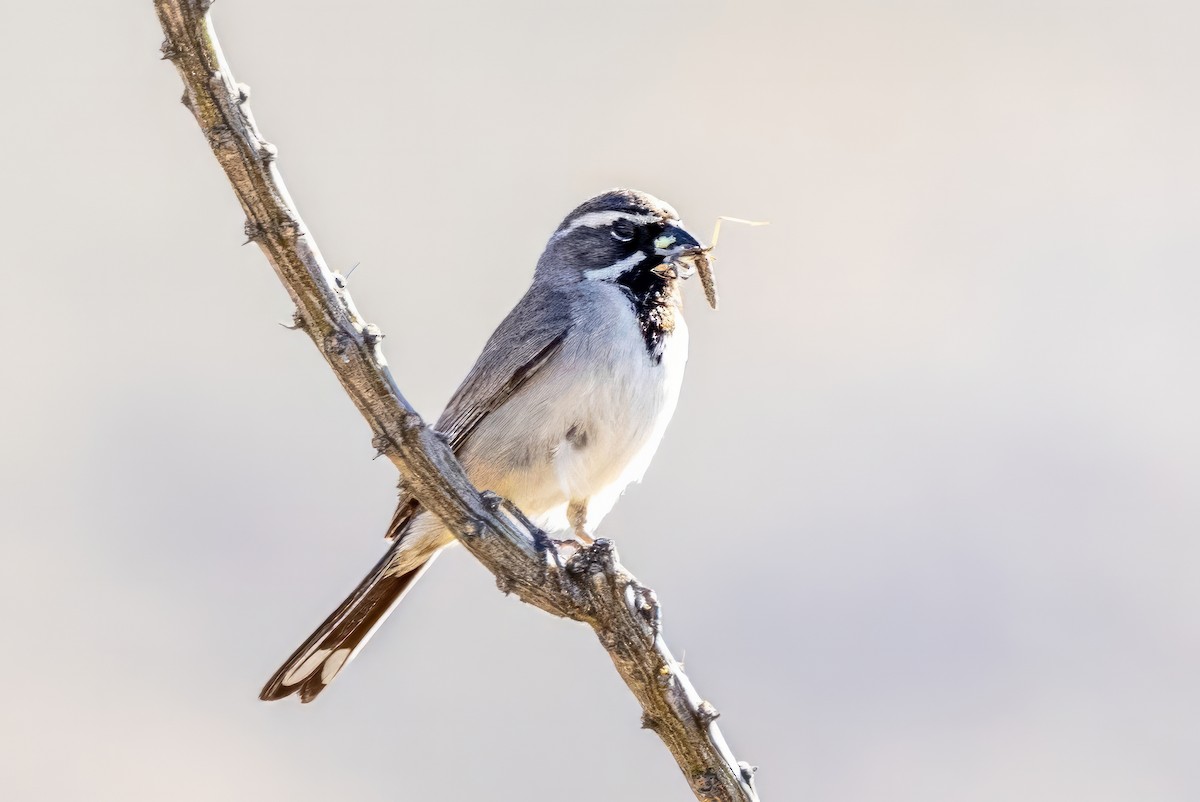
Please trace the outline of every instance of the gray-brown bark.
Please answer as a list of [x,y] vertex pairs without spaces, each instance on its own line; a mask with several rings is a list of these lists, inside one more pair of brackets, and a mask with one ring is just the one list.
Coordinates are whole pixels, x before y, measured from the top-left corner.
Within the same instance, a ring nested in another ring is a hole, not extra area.
[[500,589],[553,614],[591,625],[618,671],[643,707],[643,726],[655,730],[670,750],[698,799],[713,802],[757,802],[750,766],[736,762],[714,721],[718,713],[699,696],[662,639],[657,598],[620,565],[611,542],[602,539],[586,549],[559,548],[504,500],[475,490],[448,445],[422,421],[402,395],[382,355],[380,331],[359,316],[341,276],[330,272],[291,200],[275,166],[275,149],[261,137],[247,106],[248,90],[234,82],[207,13],[210,0],[155,0],[156,9],[164,31],[163,57],[175,63],[185,84],[184,104],[192,111],[246,213],[246,235],[262,248],[296,306],[295,325],[308,333],[373,431],[373,445],[393,462],[416,498],[445,522],[466,548],[494,574]]

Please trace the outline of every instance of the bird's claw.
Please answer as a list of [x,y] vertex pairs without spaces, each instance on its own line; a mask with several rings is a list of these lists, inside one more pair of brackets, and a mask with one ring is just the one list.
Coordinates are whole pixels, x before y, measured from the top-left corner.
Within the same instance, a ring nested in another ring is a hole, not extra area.
[[565,566],[562,551],[563,542],[550,537],[538,528],[533,528],[532,533],[536,550],[542,558],[543,564],[547,566],[552,564],[559,570],[563,570]]

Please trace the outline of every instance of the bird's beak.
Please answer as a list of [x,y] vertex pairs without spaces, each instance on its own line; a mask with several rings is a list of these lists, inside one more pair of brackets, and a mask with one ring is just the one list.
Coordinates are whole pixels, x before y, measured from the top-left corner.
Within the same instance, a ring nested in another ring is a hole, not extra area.
[[681,227],[672,225],[665,228],[661,235],[654,240],[655,255],[663,257],[663,262],[651,270],[657,275],[672,278],[689,278],[695,271],[694,261],[698,257],[703,257],[703,247],[697,239]]

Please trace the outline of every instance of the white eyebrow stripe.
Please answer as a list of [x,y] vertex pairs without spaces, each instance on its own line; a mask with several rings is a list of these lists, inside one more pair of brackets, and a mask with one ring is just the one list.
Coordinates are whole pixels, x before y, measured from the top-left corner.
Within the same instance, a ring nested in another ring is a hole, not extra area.
[[619,211],[601,211],[586,213],[573,220],[566,228],[553,235],[552,240],[559,240],[580,227],[595,228],[610,225],[618,220],[628,220],[637,224],[644,224],[663,221],[663,218],[657,215],[645,214],[637,214]]
[[591,280],[604,280],[616,278],[642,262],[648,257],[645,253],[638,251],[608,267],[589,270],[585,271],[585,276]]

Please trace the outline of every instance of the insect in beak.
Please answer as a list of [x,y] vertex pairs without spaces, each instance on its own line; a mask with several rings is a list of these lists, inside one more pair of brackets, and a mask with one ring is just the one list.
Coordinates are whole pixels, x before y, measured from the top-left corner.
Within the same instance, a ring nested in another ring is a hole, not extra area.
[[688,278],[698,273],[708,303],[714,310],[718,308],[718,298],[712,266],[713,252],[717,243],[722,222],[726,221],[755,226],[764,225],[768,223],[722,216],[717,218],[710,245],[704,247],[680,227],[670,227],[653,242],[656,254],[664,257],[663,263],[651,270],[658,275],[668,278]]
[[713,253],[718,241],[721,223],[727,221],[753,226],[767,225],[768,221],[754,221],[733,217],[721,216],[716,219],[710,245],[694,249],[692,253],[684,255],[689,257],[693,260],[704,290],[706,299],[713,310],[718,309],[718,296],[715,284],[715,279],[712,267]]

